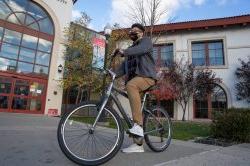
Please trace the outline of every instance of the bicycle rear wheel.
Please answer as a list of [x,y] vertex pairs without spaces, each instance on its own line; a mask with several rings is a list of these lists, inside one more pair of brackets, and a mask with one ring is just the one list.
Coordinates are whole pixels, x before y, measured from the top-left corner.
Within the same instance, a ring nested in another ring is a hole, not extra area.
[[148,110],[150,111],[148,112],[144,111],[144,119],[143,123],[144,133],[144,138],[146,143],[149,147],[152,150],[156,152],[161,152],[165,150],[169,145],[171,141],[172,133],[172,129],[171,120],[168,115],[166,111],[162,108],[158,106]]
[[120,148],[122,144],[124,136],[124,132],[122,126],[121,121],[117,113],[113,110],[109,108],[105,107],[102,114],[103,118],[98,121],[95,128],[92,127],[98,113],[98,106],[97,102],[88,102],[78,106],[68,113],[63,116],[58,126],[57,136],[60,147],[64,154],[71,160],[81,165],[98,165],[106,162],[112,158],[116,154]]

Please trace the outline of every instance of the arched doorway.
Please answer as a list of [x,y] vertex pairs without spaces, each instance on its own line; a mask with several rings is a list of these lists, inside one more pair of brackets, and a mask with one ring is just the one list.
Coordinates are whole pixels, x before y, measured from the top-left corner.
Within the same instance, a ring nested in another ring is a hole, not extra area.
[[0,111],[34,113],[43,113],[45,108],[45,102],[47,85],[54,38],[54,24],[47,12],[40,6],[36,3],[30,0],[1,0],[0,3],[0,102]]
[[193,100],[194,106],[194,118],[207,118],[211,119],[211,115],[212,111],[217,111],[222,110],[227,108],[228,103],[227,96],[225,91],[220,85],[216,84],[215,83],[214,88],[212,93],[205,96],[202,96],[202,93],[198,93],[200,92],[199,90],[195,93],[194,98],[194,102]]

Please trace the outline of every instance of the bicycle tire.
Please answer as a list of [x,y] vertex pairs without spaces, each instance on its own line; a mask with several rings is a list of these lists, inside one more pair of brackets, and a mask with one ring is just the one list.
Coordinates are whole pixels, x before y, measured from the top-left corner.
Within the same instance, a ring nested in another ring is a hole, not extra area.
[[119,116],[113,109],[109,108],[106,106],[104,109],[110,113],[116,119],[117,129],[118,127],[119,137],[117,143],[115,144],[113,149],[108,154],[103,157],[99,159],[93,160],[88,160],[81,158],[78,157],[69,150],[65,142],[63,133],[65,124],[70,115],[72,115],[74,111],[81,109],[79,108],[84,108],[91,105],[91,106],[96,107],[98,106],[98,102],[96,101],[91,101],[87,102],[80,104],[72,109],[73,110],[69,112],[62,116],[62,117],[59,123],[57,131],[57,137],[60,148],[67,158],[76,163],[80,165],[99,165],[104,163],[108,161],[114,157],[120,149],[123,142],[124,136],[124,131],[121,120]]
[[[165,111],[162,107],[156,106],[148,110],[151,112],[149,113],[145,111],[144,112],[144,119],[143,121],[144,137],[146,143],[151,150],[155,152],[161,152],[167,149],[167,148],[170,144],[172,135],[172,124],[168,114],[166,110]],[[156,121],[156,117],[154,117],[154,112],[156,111],[160,111],[162,117],[163,115],[168,123],[164,126],[168,129],[159,130],[159,134],[157,131],[156,134],[152,132],[152,134],[148,134],[146,133],[154,130],[150,129],[149,128],[149,120],[155,119],[154,120],[153,124],[156,125],[156,123],[159,123],[158,125],[160,125],[160,123]],[[156,140],[165,138],[166,137],[161,135],[166,134],[167,134],[167,137],[164,144],[162,146],[158,147],[156,146],[152,140]],[[158,133],[159,135],[160,133],[161,137],[157,136]]]

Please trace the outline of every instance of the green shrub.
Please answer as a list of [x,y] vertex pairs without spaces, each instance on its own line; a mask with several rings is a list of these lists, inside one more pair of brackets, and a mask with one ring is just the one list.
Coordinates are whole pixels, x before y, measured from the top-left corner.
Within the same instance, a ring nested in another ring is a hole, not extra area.
[[232,108],[226,110],[217,112],[213,112],[213,122],[211,126],[211,132],[212,136],[216,138],[228,140],[238,142],[250,142],[250,109],[242,109]]

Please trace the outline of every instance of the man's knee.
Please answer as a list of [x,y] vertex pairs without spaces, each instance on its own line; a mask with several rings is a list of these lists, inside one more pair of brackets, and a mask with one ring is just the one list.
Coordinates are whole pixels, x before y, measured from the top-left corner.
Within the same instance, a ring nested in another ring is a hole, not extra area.
[[126,91],[128,92],[132,92],[137,90],[137,87],[135,85],[131,84],[127,84],[126,87]]
[[126,85],[126,88],[127,90],[132,89],[137,89],[137,87],[133,82],[129,81]]

